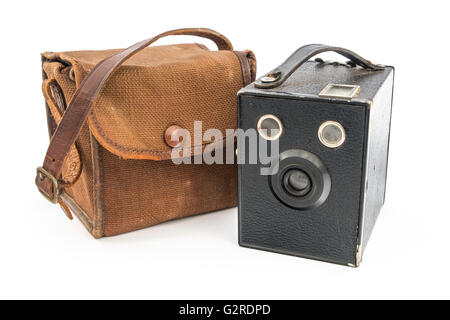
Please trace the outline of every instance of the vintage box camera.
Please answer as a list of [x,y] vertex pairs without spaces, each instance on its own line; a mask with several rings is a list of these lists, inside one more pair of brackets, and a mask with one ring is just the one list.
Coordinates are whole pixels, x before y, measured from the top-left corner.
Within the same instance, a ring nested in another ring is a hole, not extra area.
[[[394,72],[392,67],[377,65],[346,49],[321,45],[308,45],[299,49],[280,66],[240,91],[238,97],[239,102],[238,121],[241,137],[239,141],[247,141],[243,133],[253,128],[266,141],[270,150],[277,142],[279,151],[275,156],[271,156],[269,165],[260,161],[249,163],[247,154],[244,163],[239,165],[239,241],[242,246],[299,256],[357,267],[385,198],[385,193]],[[309,61],[315,55],[327,51],[336,52],[351,60],[347,63],[325,62],[320,59]],[[237,145],[239,154],[248,147],[245,143]],[[262,174],[262,169],[268,166],[269,174]]]

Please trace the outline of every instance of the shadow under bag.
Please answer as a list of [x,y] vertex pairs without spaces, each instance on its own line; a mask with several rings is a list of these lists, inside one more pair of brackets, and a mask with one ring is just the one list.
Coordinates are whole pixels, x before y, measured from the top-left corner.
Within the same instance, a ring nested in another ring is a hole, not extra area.
[[[146,227],[169,220],[235,206],[237,202],[237,165],[175,164],[171,161],[172,150],[181,146],[166,142],[164,138],[173,127],[187,129],[193,137],[194,121],[202,121],[203,132],[209,128],[221,129],[226,141],[225,130],[236,128],[236,93],[254,80],[256,69],[255,57],[251,51],[234,51],[228,39],[215,31],[200,28],[173,30],[141,42],[124,50],[79,51],[42,54],[44,79],[43,90],[46,102],[49,132],[52,138],[42,167],[38,169],[36,183],[41,193],[50,201],[61,205],[69,217],[74,213],[94,237],[110,236]],[[197,44],[182,44],[147,47],[158,39],[171,35],[192,35],[210,39],[218,46],[219,51],[209,51],[205,46]],[[193,154],[201,153],[209,143],[194,144],[193,138],[189,147]]]

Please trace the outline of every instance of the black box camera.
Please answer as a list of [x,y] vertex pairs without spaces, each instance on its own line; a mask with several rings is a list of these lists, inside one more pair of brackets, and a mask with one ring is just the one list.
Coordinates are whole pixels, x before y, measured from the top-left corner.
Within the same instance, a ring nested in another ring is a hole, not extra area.
[[[238,127],[244,131],[254,129],[260,137],[266,140],[269,149],[278,144],[279,153],[270,158],[270,164],[258,162],[252,163],[239,164],[239,241],[242,246],[316,259],[351,266],[358,266],[377,217],[384,202],[386,181],[394,71],[392,67],[376,65],[346,49],[321,45],[308,45],[299,49],[281,65],[239,92]],[[309,61],[313,56],[326,51],[336,52],[351,60],[347,63],[325,62],[320,59]],[[261,174],[263,168],[269,170],[269,174]],[[242,151],[239,143],[238,152]]]

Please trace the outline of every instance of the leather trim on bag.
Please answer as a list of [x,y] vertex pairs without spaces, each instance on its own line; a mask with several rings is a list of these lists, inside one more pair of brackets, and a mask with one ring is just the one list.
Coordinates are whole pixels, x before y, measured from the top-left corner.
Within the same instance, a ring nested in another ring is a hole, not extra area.
[[256,59],[254,53],[250,50],[247,50],[243,51],[233,51],[238,58],[241,65],[244,83],[244,87],[248,85],[254,81],[256,77]]
[[103,176],[102,153],[101,147],[100,145],[91,133],[91,150],[93,169],[93,176],[94,192],[93,196],[94,212],[92,235],[96,238],[100,238],[104,236],[104,216],[103,193]]
[[233,51],[234,53],[237,57],[240,63],[242,71],[243,86],[245,87],[246,86],[252,82],[251,77],[251,75],[249,63],[247,59],[247,57],[245,53],[241,51]]
[[73,214],[75,214],[89,232],[92,233],[93,228],[93,224],[91,219],[88,215],[66,192],[63,192],[60,197],[68,207],[69,207]]
[[[46,101],[45,102],[46,116],[48,128],[49,137],[51,138],[57,127],[56,121],[55,120],[51,114],[50,108],[49,107]],[[43,66],[44,64],[47,60],[44,56],[41,57],[42,65],[42,78],[44,81],[48,79],[48,77],[44,70]]]

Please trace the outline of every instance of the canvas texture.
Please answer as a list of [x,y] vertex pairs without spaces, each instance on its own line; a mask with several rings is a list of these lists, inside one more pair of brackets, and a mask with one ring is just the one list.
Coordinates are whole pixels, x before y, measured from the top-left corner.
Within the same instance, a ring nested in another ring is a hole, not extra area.
[[[111,236],[151,226],[165,221],[235,206],[237,201],[237,165],[173,164],[169,157],[173,149],[164,142],[164,131],[173,124],[186,129],[193,135],[194,121],[202,121],[202,129],[218,128],[225,135],[225,129],[237,128],[237,104],[236,93],[245,85],[242,62],[232,50],[210,51],[201,44],[180,44],[146,48],[125,62],[104,85],[74,145],[65,159],[62,176],[72,184],[65,190],[62,199],[95,237]],[[47,52],[42,55],[44,79],[43,88],[49,119],[50,133],[54,130],[77,88],[92,68],[102,60],[118,52],[118,50],[95,51]],[[253,80],[256,72],[256,60],[250,51],[245,52]],[[190,146],[194,149],[204,145],[195,145],[193,138]]]

